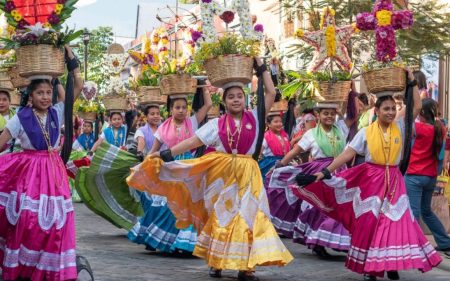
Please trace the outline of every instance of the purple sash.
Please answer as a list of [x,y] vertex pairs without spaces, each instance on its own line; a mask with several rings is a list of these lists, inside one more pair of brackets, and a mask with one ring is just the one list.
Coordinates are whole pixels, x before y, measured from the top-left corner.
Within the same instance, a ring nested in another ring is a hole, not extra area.
[[[256,121],[251,111],[245,111],[243,114],[241,122],[242,122],[241,132],[238,144],[238,133],[235,133],[237,129],[235,123],[233,119],[230,115],[226,114],[221,117],[218,121],[219,131],[219,136],[222,143],[227,153],[232,154],[233,149],[237,149],[237,154],[242,154],[244,155],[248,153],[253,143],[256,136]],[[228,142],[227,129],[227,122],[228,122],[230,130],[233,135],[233,146],[232,148]]]
[[[31,143],[36,150],[47,150],[48,147],[46,142],[41,128],[39,122],[33,112],[33,109],[29,107],[25,107],[17,114],[21,124]],[[50,137],[50,141],[53,148],[56,144],[60,133],[57,111],[51,106],[48,110],[47,118],[45,126],[47,131],[49,128]]]
[[143,132],[144,136],[145,144],[146,142],[146,147],[147,151],[149,151],[151,150],[155,139],[154,134],[151,128],[147,123],[145,126],[139,128],[139,130]]

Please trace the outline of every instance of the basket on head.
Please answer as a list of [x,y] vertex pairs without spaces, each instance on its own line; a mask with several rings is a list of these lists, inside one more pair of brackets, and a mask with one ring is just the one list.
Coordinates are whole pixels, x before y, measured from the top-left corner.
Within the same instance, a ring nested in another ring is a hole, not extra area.
[[247,84],[251,82],[253,77],[253,58],[251,57],[240,55],[226,55],[215,58],[206,60],[204,66],[209,80],[212,85],[216,87],[221,87],[226,84],[230,82],[240,82],[244,84]]
[[16,52],[18,72],[21,77],[32,79],[49,79],[58,77],[64,74],[65,67],[64,60],[64,51],[51,45],[39,44],[37,45],[28,45],[19,47]]
[[163,95],[172,95],[191,94],[196,92],[197,84],[197,80],[193,78],[187,74],[169,74],[171,75],[166,75],[161,79],[160,84],[161,91]]
[[342,102],[347,100],[351,87],[351,81],[338,81],[334,82],[330,81],[320,81],[319,80],[318,85],[319,92],[322,98],[327,102]]
[[3,69],[1,70],[0,71],[0,89],[3,90],[10,92],[11,91],[14,89],[12,82],[7,69]]
[[107,49],[107,54],[111,55],[112,54],[121,54],[125,53],[125,50],[123,46],[117,43],[112,43]]
[[103,105],[104,103],[106,109],[111,112],[112,111],[120,111],[118,112],[126,111],[128,108],[128,101],[126,98],[119,96],[115,95],[111,95],[109,96],[105,96],[103,99]]
[[406,84],[406,74],[404,69],[397,67],[392,67],[388,68],[384,68],[370,71],[363,73],[363,78],[369,93],[376,94],[380,92],[395,92],[404,91]]
[[9,71],[9,74],[11,78],[11,82],[12,82],[14,88],[20,88],[18,89],[24,88],[28,86],[30,82],[31,81],[27,79],[20,76],[18,71],[18,67],[17,66],[13,66]]
[[16,107],[20,106],[21,96],[20,92],[14,91],[10,92],[10,94],[11,100],[10,105]]
[[96,112],[79,112],[77,113],[79,117],[86,121],[89,121],[94,122],[96,120],[97,114]]
[[268,114],[269,115],[279,115],[287,111],[288,107],[288,101],[286,100],[281,100],[279,101],[274,103]]
[[161,92],[159,87],[147,86],[142,86],[138,87],[136,92],[138,99],[139,104],[144,105],[156,104],[161,105],[165,104],[167,101],[167,96],[165,96],[161,95]]

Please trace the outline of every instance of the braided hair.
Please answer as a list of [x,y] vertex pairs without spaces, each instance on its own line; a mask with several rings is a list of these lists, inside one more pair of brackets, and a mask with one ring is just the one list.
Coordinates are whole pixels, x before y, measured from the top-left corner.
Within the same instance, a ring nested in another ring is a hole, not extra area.
[[434,125],[434,133],[432,151],[434,156],[438,159],[443,143],[443,127],[440,121],[436,120],[437,114],[437,102],[430,98],[426,98],[422,100],[422,108],[420,116],[424,118],[428,124]]

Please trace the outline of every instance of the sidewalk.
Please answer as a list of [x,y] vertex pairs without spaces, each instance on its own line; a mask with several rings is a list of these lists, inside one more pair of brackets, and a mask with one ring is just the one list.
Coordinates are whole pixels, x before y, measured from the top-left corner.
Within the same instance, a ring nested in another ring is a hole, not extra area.
[[[448,257],[442,254],[441,255],[441,256],[443,260],[439,266],[437,267],[443,270],[450,271],[450,258],[446,258]],[[427,238],[434,247],[436,246],[436,244],[434,239],[432,235],[426,235]]]

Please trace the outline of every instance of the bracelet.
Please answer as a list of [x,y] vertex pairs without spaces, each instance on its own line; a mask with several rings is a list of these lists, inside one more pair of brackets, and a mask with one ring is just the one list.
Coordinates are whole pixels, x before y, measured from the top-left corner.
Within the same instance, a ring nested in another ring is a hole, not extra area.
[[407,85],[410,87],[413,87],[418,85],[417,80],[415,79],[410,81],[409,81]]
[[330,179],[332,178],[331,173],[327,168],[323,168],[325,169],[321,169],[323,170],[321,171],[324,176],[324,179]]
[[169,162],[174,161],[174,158],[173,157],[170,149],[166,149],[168,150],[164,150],[160,152],[160,155],[161,159],[165,162]]
[[261,77],[264,72],[267,71],[267,66],[264,64],[260,65],[262,66],[258,66],[258,68],[256,70],[256,75],[258,78]]

